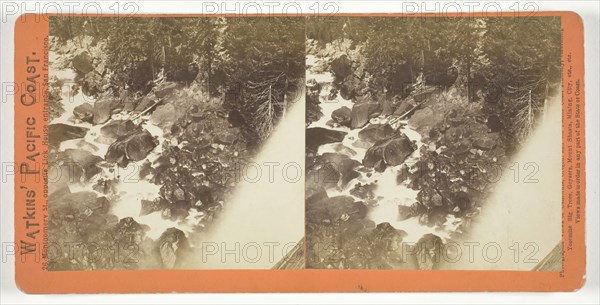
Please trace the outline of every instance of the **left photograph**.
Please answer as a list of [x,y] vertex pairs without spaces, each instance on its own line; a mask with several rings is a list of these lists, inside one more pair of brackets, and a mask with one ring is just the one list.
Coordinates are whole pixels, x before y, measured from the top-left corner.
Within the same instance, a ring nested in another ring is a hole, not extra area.
[[54,271],[75,270],[176,269],[304,269],[304,178],[305,72],[305,19],[268,17],[229,18],[147,17],[57,17],[50,18],[48,100],[48,269]]

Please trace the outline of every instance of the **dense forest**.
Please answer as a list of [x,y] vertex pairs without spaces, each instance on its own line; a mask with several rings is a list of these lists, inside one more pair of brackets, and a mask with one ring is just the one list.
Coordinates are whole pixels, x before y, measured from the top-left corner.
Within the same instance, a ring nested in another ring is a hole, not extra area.
[[529,18],[415,18],[411,17],[393,18],[346,17],[342,18],[312,18],[307,24],[307,37],[322,45],[341,39],[348,39],[351,43],[350,49],[361,48],[359,57],[354,64],[359,74],[367,74],[368,80],[360,79],[368,93],[405,97],[418,86],[431,86],[446,88],[453,84],[461,95],[481,104],[486,114],[497,115],[505,136],[516,138],[510,140],[515,144],[521,143],[532,130],[546,107],[547,98],[553,85],[560,81],[561,61],[561,26],[559,17]]
[[[406,17],[314,17],[307,20],[307,56],[312,59],[307,72],[307,185],[306,200],[307,268],[371,269],[408,268],[435,269],[432,259],[407,261],[401,259],[402,241],[412,240],[412,246],[423,251],[421,257],[454,236],[469,232],[470,223],[485,206],[485,202],[512,157],[527,144],[530,135],[543,121],[552,96],[560,95],[561,65],[561,25],[559,17],[520,18],[428,18]],[[430,234],[414,237],[411,232],[413,218]],[[387,203],[392,207],[381,213]]]

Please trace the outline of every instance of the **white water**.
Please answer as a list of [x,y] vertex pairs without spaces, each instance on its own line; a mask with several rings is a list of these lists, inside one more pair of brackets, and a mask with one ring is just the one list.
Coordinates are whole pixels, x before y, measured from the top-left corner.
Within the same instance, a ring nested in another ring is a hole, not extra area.
[[301,98],[288,110],[287,114],[264,145],[254,162],[257,166],[247,167],[247,171],[242,171],[242,176],[246,177],[238,186],[231,201],[226,204],[222,212],[211,226],[208,234],[201,236],[201,242],[195,246],[206,251],[196,256],[191,263],[192,268],[209,269],[270,269],[290,251],[304,236],[304,142],[305,107],[304,94],[300,94]]
[[[159,196],[160,186],[150,182],[148,177],[140,180],[137,175],[145,160],[155,161],[160,155],[164,139],[162,129],[148,122],[148,116],[142,116],[134,122],[141,123],[143,127],[159,140],[159,144],[144,160],[130,163],[126,168],[121,168],[103,161],[98,164],[103,171],[85,183],[81,182],[68,183],[71,192],[87,191],[94,192],[101,196],[107,196],[94,190],[92,185],[100,179],[110,180],[116,178],[119,182],[117,186],[118,194],[109,198],[112,203],[111,212],[120,219],[127,217],[131,217],[139,223],[148,225],[150,229],[147,233],[148,238],[157,239],[167,228],[176,227],[188,234],[198,225],[203,215],[193,214],[184,221],[180,222],[163,219],[160,212],[156,212],[140,217],[141,205],[141,200],[152,200]],[[62,152],[67,149],[79,149],[87,151],[104,159],[109,146],[97,141],[101,129],[105,124],[93,125],[89,123],[80,121],[73,117],[73,111],[76,107],[85,103],[95,103],[94,99],[86,96],[80,91],[76,94],[72,94],[72,87],[75,74],[72,70],[51,69],[51,76],[55,76],[64,82],[62,90],[62,104],[65,111],[61,116],[54,119],[51,124],[61,123],[90,129],[83,139],[75,139],[62,142],[59,148]],[[125,113],[114,114],[107,124],[112,120],[128,119],[129,115]]]
[[[534,132],[523,148],[511,162],[512,168],[505,168],[492,196],[483,206],[481,214],[474,218],[474,222],[468,233],[455,241],[462,246],[462,258],[456,262],[446,262],[441,267],[445,269],[478,270],[532,270],[562,239],[562,186],[561,165],[562,149],[561,96],[555,96],[550,101],[550,106],[542,124]],[[467,243],[478,243],[471,260],[468,254]],[[497,258],[496,249],[500,249],[501,253]],[[518,167],[518,176],[514,173]]]
[[[461,220],[449,216],[445,225],[440,229],[420,224],[418,218],[414,217],[403,221],[398,220],[398,205],[409,206],[416,202],[417,191],[408,188],[406,181],[398,186],[397,177],[402,165],[388,167],[384,172],[380,173],[371,169],[368,173],[361,173],[361,176],[349,182],[344,189],[333,188],[326,190],[329,196],[345,195],[354,197],[350,192],[357,183],[365,184],[374,183],[378,186],[374,191],[375,198],[379,198],[376,205],[371,207],[368,218],[378,224],[388,221],[394,228],[404,230],[407,234],[403,241],[409,243],[416,243],[420,238],[429,233],[433,233],[444,239],[449,238],[450,233],[455,231]],[[311,72],[310,66],[317,65],[319,59],[309,54],[307,61],[308,67],[307,80],[314,79],[321,85],[320,100],[320,105],[323,116],[318,120],[310,124],[309,128],[319,127],[347,132],[348,133],[340,144],[351,149],[356,154],[346,154],[351,158],[361,163],[366,153],[367,149],[354,146],[361,129],[352,129],[342,126],[331,127],[327,125],[333,111],[345,106],[351,109],[353,105],[352,101],[344,99],[338,95],[334,100],[327,99],[333,78],[329,72],[317,73]],[[422,143],[420,134],[409,128],[406,122],[396,122],[392,126],[397,128],[420,147]],[[317,153],[321,154],[330,152],[334,153],[338,151],[340,143],[330,143],[319,147]],[[403,163],[409,165],[414,164],[419,158],[419,148]],[[388,122],[388,118],[382,117],[370,119],[371,124],[384,124]],[[363,201],[363,199],[355,197],[357,201]]]

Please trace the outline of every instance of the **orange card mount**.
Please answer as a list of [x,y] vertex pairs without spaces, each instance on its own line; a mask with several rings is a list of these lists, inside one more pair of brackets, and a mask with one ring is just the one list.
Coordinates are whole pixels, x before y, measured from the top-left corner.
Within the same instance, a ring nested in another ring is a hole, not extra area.
[[15,199],[16,283],[26,293],[259,292],[552,291],[575,291],[585,283],[585,133],[583,27],[580,17],[573,12],[542,12],[504,16],[468,15],[337,15],[328,17],[157,15],[125,17],[22,15],[15,29],[15,80],[20,90],[15,99]]

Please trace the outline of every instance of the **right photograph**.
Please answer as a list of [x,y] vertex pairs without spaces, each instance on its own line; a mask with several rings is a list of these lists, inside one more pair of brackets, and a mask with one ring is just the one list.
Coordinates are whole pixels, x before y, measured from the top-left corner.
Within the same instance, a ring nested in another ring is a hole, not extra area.
[[306,64],[306,147],[305,230],[306,268],[321,269],[473,270],[562,271],[562,110],[561,17],[505,17],[491,18],[461,17],[340,17],[307,17]]

